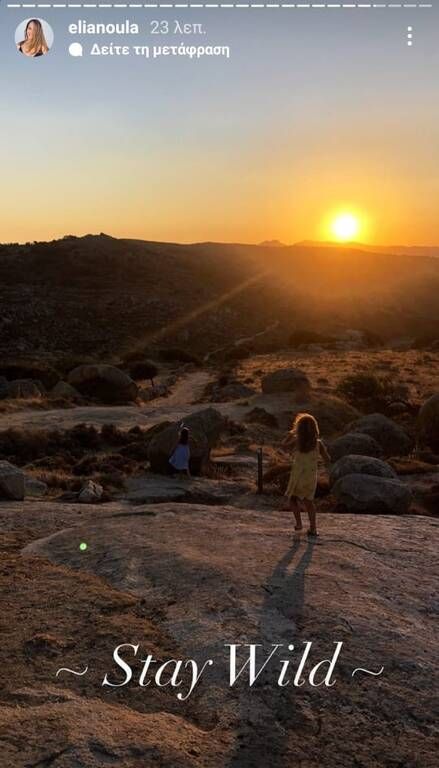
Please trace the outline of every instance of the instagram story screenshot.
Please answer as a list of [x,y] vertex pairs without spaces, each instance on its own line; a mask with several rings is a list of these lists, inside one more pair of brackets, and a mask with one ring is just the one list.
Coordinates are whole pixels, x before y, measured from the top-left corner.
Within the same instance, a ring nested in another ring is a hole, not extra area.
[[0,768],[437,768],[439,749],[439,132],[439,0],[387,2],[129,1],[0,1],[0,720]]

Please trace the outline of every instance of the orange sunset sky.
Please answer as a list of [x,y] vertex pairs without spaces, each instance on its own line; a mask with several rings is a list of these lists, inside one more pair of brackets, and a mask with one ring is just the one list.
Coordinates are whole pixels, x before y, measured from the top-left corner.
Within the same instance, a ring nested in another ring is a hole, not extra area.
[[8,74],[2,86],[0,133],[2,152],[2,203],[0,213],[0,242],[25,241],[102,231],[115,236],[180,242],[207,241],[259,242],[271,238],[291,243],[305,239],[334,239],[334,220],[344,212],[356,218],[352,239],[376,244],[439,245],[439,101],[436,97],[439,48],[432,16],[416,16],[416,45],[408,51],[403,35],[408,15],[393,14],[293,15],[241,14],[209,16],[212,39],[227,41],[234,52],[229,61],[177,62],[169,60],[140,67],[137,61],[72,60],[65,54],[66,26],[54,18],[57,46],[40,62],[19,60],[13,47],[6,46],[7,28],[0,24],[0,65]]

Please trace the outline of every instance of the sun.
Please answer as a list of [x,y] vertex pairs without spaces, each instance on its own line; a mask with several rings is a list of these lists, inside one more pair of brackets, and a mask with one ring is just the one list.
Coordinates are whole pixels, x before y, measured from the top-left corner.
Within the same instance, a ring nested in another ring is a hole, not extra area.
[[344,212],[335,216],[331,223],[330,228],[333,237],[340,242],[349,242],[356,239],[360,231],[360,220],[354,213]]

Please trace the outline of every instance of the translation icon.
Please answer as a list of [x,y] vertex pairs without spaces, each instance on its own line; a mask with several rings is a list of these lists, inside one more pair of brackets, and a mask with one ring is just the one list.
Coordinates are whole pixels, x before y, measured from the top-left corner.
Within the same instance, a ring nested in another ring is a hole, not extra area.
[[81,43],[75,42],[70,44],[69,49],[69,54],[73,57],[82,57],[83,55],[83,47]]

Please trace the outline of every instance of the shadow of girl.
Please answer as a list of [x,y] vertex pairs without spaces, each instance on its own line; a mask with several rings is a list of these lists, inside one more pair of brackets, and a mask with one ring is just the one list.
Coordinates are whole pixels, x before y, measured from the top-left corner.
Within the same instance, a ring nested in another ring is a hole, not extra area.
[[[303,624],[303,612],[305,600],[305,573],[311,561],[315,542],[310,539],[296,566],[289,573],[289,567],[302,546],[302,541],[297,540],[279,561],[264,588],[266,595],[261,611],[257,642],[262,645],[258,659],[262,665],[272,649],[272,644],[281,643],[285,645],[267,666],[253,686],[249,688],[248,677],[242,681],[239,721],[237,728],[235,748],[227,764],[228,768],[291,768],[293,755],[289,747],[290,732],[292,728],[309,729],[310,723],[300,699],[300,689],[290,685],[283,687],[278,686],[279,659],[292,659],[293,663],[300,658],[303,650],[300,635]],[[288,644],[294,644],[295,654],[288,650]],[[296,664],[288,677],[294,678]]]

